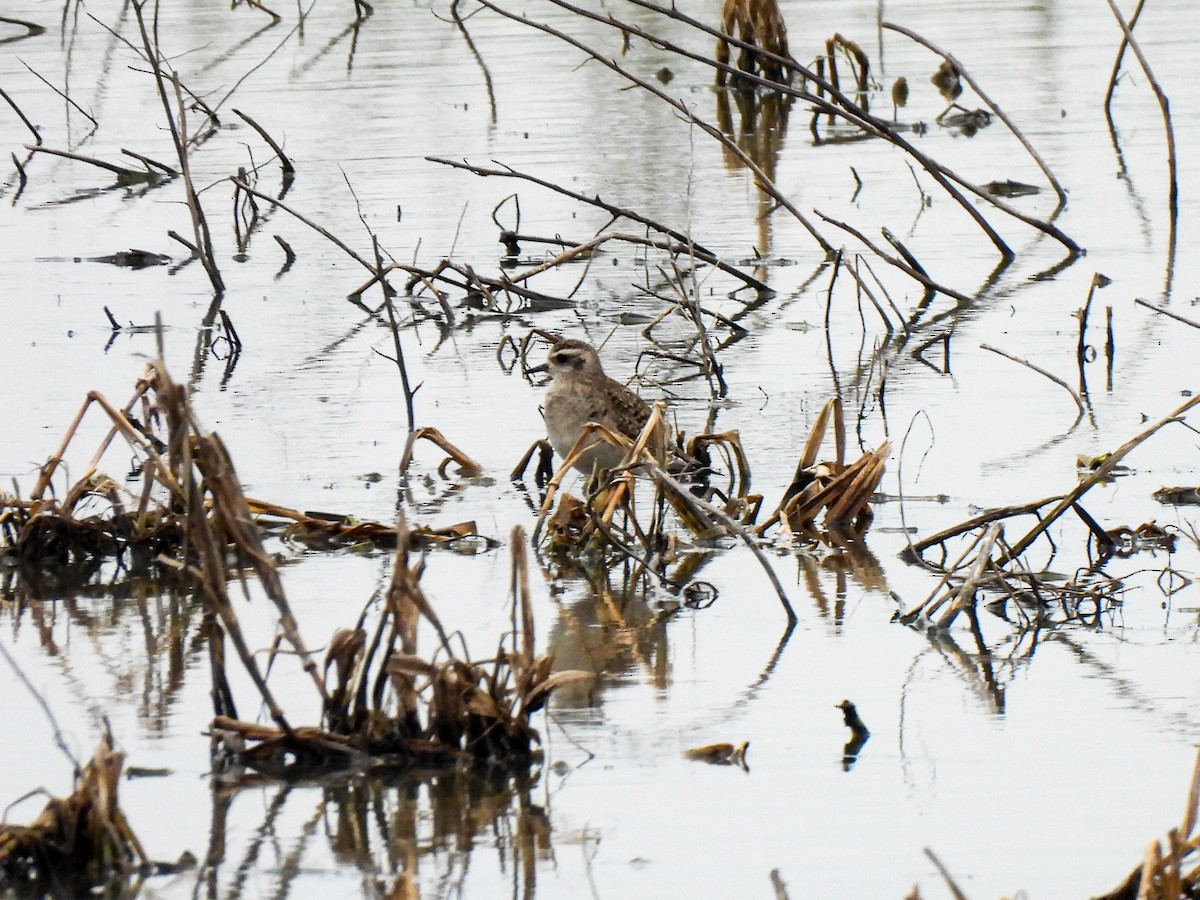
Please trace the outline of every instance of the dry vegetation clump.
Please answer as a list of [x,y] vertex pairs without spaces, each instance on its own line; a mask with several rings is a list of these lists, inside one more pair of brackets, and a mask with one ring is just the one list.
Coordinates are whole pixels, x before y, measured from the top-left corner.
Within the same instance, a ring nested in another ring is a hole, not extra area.
[[[736,431],[685,438],[678,433],[669,448],[663,448],[661,437],[666,430],[665,405],[656,402],[639,435],[633,440],[598,423],[588,423],[554,475],[548,479],[533,537],[536,544],[545,538],[551,549],[600,558],[607,567],[614,559],[631,561],[642,572],[675,586],[689,569],[688,549],[732,537],[740,538],[760,560],[790,620],[795,613],[760,548],[765,533],[778,525],[781,544],[851,546],[861,543],[872,519],[870,500],[881,480],[890,447],[888,441],[846,466],[845,429],[841,402],[834,397],[822,409],[803,450],[793,480],[769,519],[757,523],[763,497],[749,492],[751,469]],[[584,499],[560,491],[561,483],[590,445],[600,439],[626,451],[619,466],[597,472],[587,481]],[[835,460],[817,463],[820,447],[831,428],[834,436]],[[515,480],[523,476],[534,453],[532,447],[512,473]],[[549,447],[544,445],[539,476],[548,469]]]
[[[184,390],[172,380],[160,360],[150,365],[157,406],[167,426],[166,454],[155,454],[147,465],[181,511],[192,568],[203,596],[212,678],[214,751],[225,762],[279,776],[314,775],[338,769],[475,759],[510,765],[529,764],[538,738],[528,719],[543,706],[556,685],[585,675],[571,672],[551,673],[551,657],[535,655],[532,611],[521,532],[514,533],[513,593],[514,645],[482,660],[457,655],[444,628],[419,587],[421,565],[409,565],[409,531],[401,520],[392,580],[377,621],[369,624],[365,610],[354,627],[333,635],[322,671],[305,644],[272,558],[266,551],[226,449],[217,435],[203,432],[195,420]],[[313,683],[324,715],[322,726],[294,728],[275,698],[241,628],[228,588],[251,571],[278,612],[278,630]],[[229,639],[275,726],[240,721],[225,665],[225,639]],[[427,660],[418,655],[417,638],[421,620],[434,629],[439,645]]]
[[[788,57],[787,27],[776,0],[724,0],[722,5],[721,28],[726,35],[738,37],[740,44],[736,67],[742,72],[751,74],[760,73],[767,79],[790,83],[793,71],[782,61]],[[724,37],[718,37],[716,48],[716,59],[725,66],[730,62],[730,41]],[[717,85],[725,85],[726,71],[723,67],[716,72]],[[761,47],[765,53],[757,53],[755,47]]]
[[[79,591],[103,571],[110,583],[147,576],[157,578],[194,575],[198,547],[188,540],[190,502],[212,503],[205,490],[193,498],[187,492],[189,466],[210,467],[218,474],[230,465],[221,442],[213,435],[209,441],[196,432],[168,435],[167,391],[180,392],[159,364],[152,364],[138,381],[132,398],[119,409],[96,391],[88,394],[55,453],[45,462],[28,497],[0,491],[0,557],[19,578],[37,590]],[[388,549],[397,546],[398,528],[342,514],[300,511],[265,501],[242,498],[244,519],[216,522],[215,546],[233,548],[245,540],[245,529],[287,522],[283,538],[320,549],[362,544]],[[82,475],[58,494],[53,483],[87,413],[98,407],[110,425]],[[478,534],[472,521],[443,527],[415,526],[406,534],[410,546],[419,547],[464,543],[491,548],[497,543]],[[407,470],[416,440],[425,439],[444,449],[448,455],[439,472],[456,462],[459,475],[477,475],[480,467],[432,428],[413,432],[402,463]],[[133,454],[129,473],[120,481],[97,468],[119,437]],[[203,471],[191,473],[204,481]]]
[[[119,574],[141,575],[153,569],[160,555],[175,556],[183,545],[184,531],[179,509],[171,506],[169,495],[161,490],[162,479],[148,466],[166,447],[155,434],[158,412],[152,402],[153,380],[141,378],[130,401],[120,410],[95,391],[88,394],[55,454],[45,463],[28,497],[0,492],[0,556],[6,557],[32,581],[50,577],[64,583],[84,584],[109,559],[115,562]],[[85,414],[95,405],[111,420],[111,427],[82,476],[73,482],[61,497],[53,493],[52,482]],[[135,453],[135,461],[123,484],[96,469],[101,459],[116,437],[122,436]]]
[[[346,768],[443,766],[467,759],[520,768],[533,761],[540,738],[529,717],[544,707],[555,687],[593,676],[579,671],[552,672],[552,656],[535,654],[531,600],[528,587],[523,532],[519,527],[513,532],[514,647],[499,646],[491,657],[476,660],[457,655],[443,626],[419,586],[421,567],[410,564],[408,543],[402,535],[383,608],[368,634],[365,610],[355,627],[337,630],[329,644],[324,665],[324,727],[293,728],[278,717],[276,728],[242,721],[219,710],[211,725],[215,754],[227,764],[244,765],[276,777],[310,777]],[[436,633],[439,648],[427,659],[417,653],[417,631],[422,621]],[[223,672],[214,671],[215,681],[228,685]]]
[[[305,512],[247,497],[247,506],[265,530],[270,530],[275,522],[286,523],[281,533],[284,540],[315,550],[325,550],[358,546],[366,546],[382,549],[395,549],[399,542],[399,529],[394,525],[362,520],[350,515],[312,511]],[[486,549],[494,549],[499,543],[477,533],[475,521],[465,521],[438,528],[425,525],[410,528],[407,533],[408,546],[420,548],[469,544]]]
[[1200,796],[1200,754],[1194,768],[1181,827],[1169,829],[1165,843],[1155,838],[1148,844],[1142,862],[1134,868],[1120,885],[1107,893],[1098,896],[1093,900],[1178,900],[1200,896],[1200,835],[1197,831]]
[[[586,675],[551,672],[552,658],[536,654],[522,532],[514,533],[512,646],[501,642],[492,655],[478,659],[455,647],[419,586],[421,565],[410,565],[410,550],[435,543],[477,538],[471,522],[436,530],[381,526],[323,514],[307,514],[245,498],[222,439],[199,428],[184,390],[159,360],[149,365],[130,404],[118,411],[99,394],[90,393],[58,451],[44,467],[29,501],[4,496],[3,529],[7,552],[28,567],[75,564],[90,574],[107,558],[129,568],[130,560],[190,575],[202,599],[213,682],[213,740],[223,759],[276,775],[311,774],[348,767],[479,758],[506,764],[528,764],[539,738],[530,721],[557,685]],[[322,669],[303,641],[272,558],[264,548],[258,514],[292,520],[291,534],[308,542],[368,542],[397,547],[392,583],[376,621],[370,623],[365,610],[354,626],[334,634]],[[236,614],[229,586],[251,573],[278,612],[279,642],[288,644],[315,687],[323,718],[321,726],[294,728],[274,697]],[[62,501],[44,496],[84,414],[94,404],[104,409],[113,424],[88,468]],[[254,684],[275,727],[241,721],[224,665],[227,637]],[[130,496],[95,469],[107,447],[120,434],[136,453],[142,491]],[[478,466],[432,429],[423,429],[409,441],[406,467],[416,439],[427,438],[445,449],[462,470],[477,474]],[[417,632],[421,621],[434,630],[439,642],[427,659],[418,655]],[[106,501],[106,509],[84,518],[77,512],[84,497]]]
[[148,861],[118,803],[118,791],[125,755],[114,749],[112,735],[106,731],[90,761],[77,774],[74,793],[62,798],[52,797],[38,816],[29,825],[0,824],[0,893],[24,896],[81,896],[92,894],[98,887],[111,896],[124,895]]
[[[1010,608],[1019,627],[1038,627],[1054,621],[1093,620],[1116,604],[1124,588],[1122,581],[1102,571],[1109,560],[1141,552],[1172,548],[1176,536],[1151,522],[1134,528],[1126,525],[1105,529],[1081,503],[1088,490],[1109,480],[1127,455],[1169,423],[1181,422],[1184,414],[1200,403],[1200,398],[1192,398],[1111,452],[1099,457],[1082,471],[1077,485],[1062,494],[985,512],[912,544],[905,553],[907,559],[942,575],[929,597],[899,617],[903,623],[945,630],[965,611],[974,621],[977,605],[983,602],[1007,615]],[[1052,560],[1059,551],[1047,531],[1069,512],[1086,528],[1088,564],[1071,577],[1040,574],[1023,557],[1034,545],[1045,544]],[[1167,595],[1190,581],[1168,565],[1159,573],[1159,585]],[[1005,527],[1031,515],[1035,521],[1014,539],[1006,538]],[[952,550],[957,542],[966,546],[955,557]]]

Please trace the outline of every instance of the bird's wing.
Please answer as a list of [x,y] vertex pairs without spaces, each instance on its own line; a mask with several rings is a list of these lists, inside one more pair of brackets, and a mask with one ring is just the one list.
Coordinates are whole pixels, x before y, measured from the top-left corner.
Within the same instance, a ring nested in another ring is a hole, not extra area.
[[593,419],[619,433],[623,434],[631,439],[636,439],[650,416],[650,406],[641,398],[618,383],[614,382],[606,386],[607,402],[607,415]]

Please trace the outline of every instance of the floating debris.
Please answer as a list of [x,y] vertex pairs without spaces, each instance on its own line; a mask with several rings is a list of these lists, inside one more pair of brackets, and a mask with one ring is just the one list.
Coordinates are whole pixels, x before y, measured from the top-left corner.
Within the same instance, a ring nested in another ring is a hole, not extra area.
[[966,110],[956,106],[951,108],[959,111],[953,112],[949,110],[937,117],[936,121],[943,127],[967,137],[972,137],[981,130],[991,125],[993,115],[985,109]]
[[149,251],[134,249],[126,251],[119,251],[113,254],[83,258],[75,257],[76,262],[86,261],[104,263],[121,267],[137,269],[170,264],[173,260],[170,256]]
[[1171,505],[1200,505],[1200,487],[1193,487],[1181,486],[1179,487],[1163,487],[1153,492],[1151,496],[1160,503]]
[[717,743],[684,750],[684,756],[689,759],[703,762],[714,765],[737,765],[748,771],[745,758],[750,741],[745,741],[738,745],[727,743]]
[[961,77],[954,63],[948,59],[944,59],[930,79],[930,81],[947,102],[954,103],[963,92]]
[[1152,520],[1136,527],[1122,526],[1108,530],[1106,534],[1115,546],[1115,554],[1122,557],[1127,557],[1142,551],[1161,551],[1174,553],[1178,534],[1160,527]]
[[1040,194],[1042,189],[1037,186],[1010,180],[988,182],[982,186],[985,191],[993,196],[1008,198],[1015,198]]
[[844,724],[851,729],[855,737],[861,737],[864,739],[870,736],[870,731],[860,717],[855,704],[848,700],[844,700],[834,707],[843,711]]
[[835,706],[843,711],[844,724],[851,729],[851,735],[844,746],[842,761],[844,771],[849,771],[857,759],[870,736],[870,731],[860,717],[854,704],[848,700],[844,700]]

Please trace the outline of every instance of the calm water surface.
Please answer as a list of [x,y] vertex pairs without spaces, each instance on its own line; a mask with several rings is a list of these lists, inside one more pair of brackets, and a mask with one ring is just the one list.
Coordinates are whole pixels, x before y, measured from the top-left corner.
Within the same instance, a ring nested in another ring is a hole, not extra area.
[[[1122,607],[1097,619],[1027,635],[985,614],[985,654],[964,626],[935,639],[889,621],[933,591],[935,578],[898,560],[907,528],[926,535],[986,508],[1064,492],[1075,482],[1075,455],[1111,451],[1200,387],[1193,330],[1132,303],[1139,296],[1197,319],[1200,93],[1190,65],[1194,10],[1188,0],[1153,3],[1136,31],[1175,114],[1181,209],[1175,259],[1168,258],[1167,177],[1161,119],[1141,71],[1125,74],[1114,107],[1122,157],[1114,151],[1101,104],[1120,33],[1104,6],[1079,2],[782,2],[795,57],[810,60],[835,31],[862,44],[884,88],[905,74],[913,94],[900,119],[930,125],[916,145],[975,181],[1044,182],[999,122],[968,139],[932,124],[945,105],[928,81],[937,57],[878,23],[904,24],[954,54],[1024,131],[1070,192],[1056,223],[1088,252],[1065,269],[1058,243],[989,211],[1019,258],[995,277],[995,248],[940,190],[883,142],[814,145],[799,104],[765,160],[795,205],[848,222],[875,240],[888,227],[938,280],[975,299],[967,305],[936,299],[913,343],[898,352],[843,276],[826,315],[829,272],[809,234],[766,200],[712,140],[565,43],[485,11],[467,21],[484,72],[442,3],[384,3],[355,31],[350,3],[316,2],[301,31],[293,7],[273,29],[260,11],[197,2],[163,5],[159,33],[186,86],[220,108],[221,128],[191,155],[228,288],[222,303],[246,346],[232,371],[207,351],[201,328],[213,297],[204,272],[166,232],[191,233],[180,183],[119,189],[101,168],[23,150],[32,137],[7,106],[0,107],[0,137],[28,171],[24,191],[6,162],[0,192],[0,303],[7,377],[0,384],[0,480],[28,489],[90,389],[123,403],[155,347],[152,333],[110,333],[103,306],[125,324],[164,319],[167,366],[193,389],[197,414],[227,442],[249,494],[286,505],[391,521],[402,503],[412,521],[439,526],[467,520],[503,543],[515,523],[532,528],[531,498],[506,473],[541,431],[540,390],[498,364],[497,345],[536,326],[602,342],[609,371],[625,377],[648,344],[641,326],[664,308],[637,285],[661,286],[660,259],[614,244],[590,266],[541,276],[537,289],[564,295],[583,277],[570,309],[507,316],[460,307],[446,336],[431,322],[403,332],[420,424],[436,426],[486,467],[487,477],[460,485],[437,476],[438,452],[423,448],[407,483],[396,472],[407,426],[386,323],[345,300],[367,272],[323,237],[277,211],[236,262],[228,176],[270,158],[270,150],[231,110],[242,109],[282,142],[298,173],[286,201],[369,257],[371,228],[391,257],[431,267],[445,256],[495,275],[500,253],[492,208],[519,190],[522,233],[585,240],[607,224],[603,213],[523,182],[479,177],[426,161],[428,155],[510,166],[674,225],[733,262],[761,255],[775,298],[747,312],[719,274],[702,285],[706,306],[740,318],[748,336],[722,352],[730,396],[715,406],[696,380],[671,387],[681,428],[739,429],[767,503],[778,500],[820,406],[839,389],[863,445],[894,444],[882,491],[915,499],[880,504],[864,558],[779,552],[771,557],[801,619],[790,632],[762,571],[744,549],[715,552],[698,574],[719,591],[711,608],[664,614],[665,591],[570,571],[548,558],[533,566],[540,640],[564,667],[597,671],[594,692],[561,692],[539,725],[547,758],[527,781],[344,782],[217,789],[208,773],[208,661],[192,597],[145,585],[36,599],[9,589],[0,606],[1,637],[84,756],[107,715],[131,765],[170,771],[124,782],[122,804],[152,858],[194,853],[207,867],[146,882],[149,896],[617,896],[771,896],[775,868],[793,897],[949,896],[923,849],[932,847],[971,896],[1084,897],[1112,887],[1182,815],[1200,725],[1196,588],[1166,596],[1156,579],[1167,565],[1190,577],[1197,567],[1190,512],[1154,502],[1156,487],[1196,483],[1195,431],[1170,426],[1126,460],[1134,472],[1088,495],[1087,508],[1107,528],[1156,520],[1184,531],[1175,556],[1139,554],[1108,569],[1128,579]],[[0,82],[53,147],[124,165],[121,148],[172,161],[161,105],[128,40],[137,40],[131,8],[106,0],[80,8],[10,0],[3,15],[45,25],[45,34],[0,46]],[[312,553],[276,541],[289,597],[310,646],[352,622],[391,570],[387,553]],[[508,547],[474,556],[432,552],[424,584],[441,617],[484,654],[508,628]],[[545,3],[506,6],[575,35],[647,79],[669,66],[669,91],[710,122],[720,116],[709,70],[635,38],[623,56],[620,34]],[[0,797],[69,789],[69,770],[35,701],[14,682],[6,693]],[[1113,280],[1094,300],[1088,343],[1102,349],[1104,307],[1112,307],[1117,354],[1110,387],[1102,355],[1086,366],[1091,411],[1073,432],[1074,401],[1045,378],[978,347],[992,343],[1077,385],[1078,317],[1095,272]],[[1060,555],[1031,554],[1030,564],[1069,573],[1086,564],[1083,529],[1066,520],[1053,531]],[[317,720],[310,684],[285,660],[272,677],[295,722]],[[749,772],[685,760],[686,747],[749,740]],[[848,733],[834,704],[854,700],[873,733],[856,762],[842,760]],[[643,9],[604,8],[707,54],[712,44]],[[172,256],[175,264],[132,271],[88,260],[134,247]],[[868,255],[898,307],[911,311],[921,292]],[[238,612],[263,649],[274,632],[266,602]],[[69,462],[78,475],[105,428],[86,419]],[[1046,190],[1012,204],[1043,217],[1055,206]],[[921,363],[911,346],[950,335],[948,366],[937,348]],[[720,9],[711,2],[680,7],[716,25]],[[263,165],[259,188],[278,191],[278,166]],[[97,127],[29,72],[68,92]],[[37,797],[9,811],[10,822],[36,815]],[[863,252],[852,237],[824,226],[830,242]],[[129,462],[114,450],[104,469],[120,478]],[[288,271],[275,234],[298,254]]]

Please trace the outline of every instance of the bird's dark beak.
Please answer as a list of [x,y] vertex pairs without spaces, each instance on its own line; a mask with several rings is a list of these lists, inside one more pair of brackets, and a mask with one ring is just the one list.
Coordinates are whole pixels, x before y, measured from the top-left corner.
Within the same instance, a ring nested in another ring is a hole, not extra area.
[[544,363],[539,365],[527,368],[526,373],[530,375],[549,371],[549,367],[547,363]]

